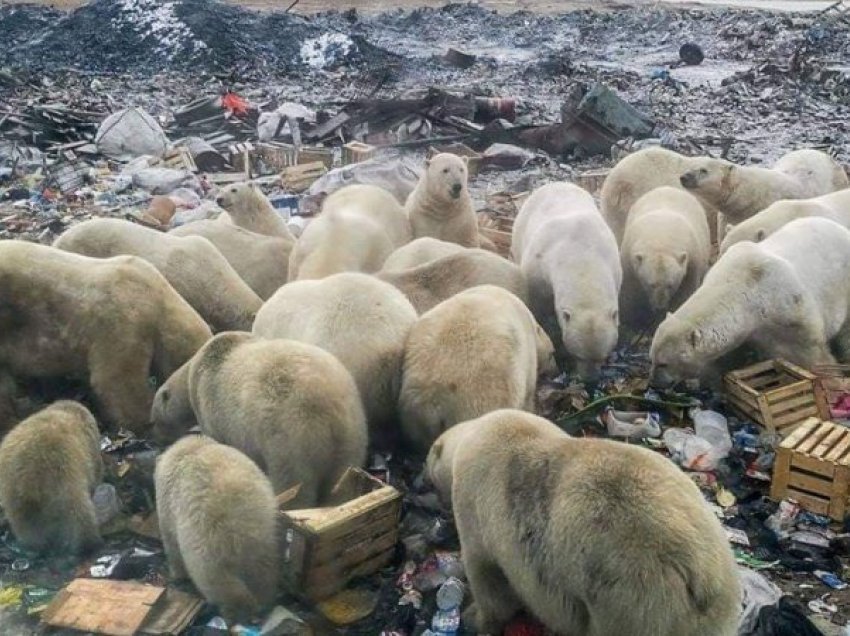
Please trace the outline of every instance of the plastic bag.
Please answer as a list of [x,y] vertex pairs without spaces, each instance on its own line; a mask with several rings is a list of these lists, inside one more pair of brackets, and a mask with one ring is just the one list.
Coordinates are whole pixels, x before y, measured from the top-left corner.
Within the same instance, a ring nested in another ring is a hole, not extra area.
[[706,471],[715,470],[721,460],[727,457],[732,447],[732,440],[729,434],[726,418],[716,412],[704,410],[692,409],[691,415],[695,425],[695,432],[685,429],[670,428],[664,434],[663,439],[675,461],[689,470]]
[[367,184],[379,186],[392,193],[403,206],[407,198],[416,186],[420,176],[420,170],[416,163],[408,159],[397,159],[389,161],[385,159],[372,159],[332,170],[314,182],[307,192],[308,197],[323,194],[328,195],[345,186],[356,184]]
[[128,160],[141,155],[151,155],[160,158],[168,148],[169,141],[164,132],[156,120],[144,110],[139,108],[130,108],[115,113],[107,117],[100,126],[94,139],[99,152],[110,158],[118,160]]
[[609,407],[604,410],[600,419],[605,425],[610,436],[634,439],[649,437],[657,437],[661,436],[660,417],[658,413],[650,412],[631,412],[617,411]]
[[754,629],[759,613],[762,607],[775,605],[783,595],[781,589],[770,581],[763,575],[758,572],[739,566],[738,573],[742,591],[742,610],[739,620],[739,627],[738,632],[740,636],[748,634]]

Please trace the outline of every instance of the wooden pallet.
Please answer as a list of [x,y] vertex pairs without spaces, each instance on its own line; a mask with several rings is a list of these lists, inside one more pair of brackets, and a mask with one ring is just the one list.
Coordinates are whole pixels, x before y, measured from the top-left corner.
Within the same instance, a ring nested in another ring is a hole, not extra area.
[[481,169],[482,159],[482,155],[471,148],[462,143],[456,142],[451,144],[437,145],[429,147],[426,157],[431,158],[437,154],[442,153],[450,153],[458,156],[467,158],[467,165],[469,178],[474,179],[479,173]]
[[587,191],[594,196],[598,196],[600,192],[605,179],[610,172],[610,169],[599,169],[585,172],[576,176],[574,180],[576,184]]
[[843,520],[850,499],[850,429],[832,422],[826,422],[816,418],[810,418],[801,424],[785,439],[777,450],[770,496],[777,501],[788,498],[795,500],[804,508],[815,513],[828,516],[837,521]]
[[282,586],[292,594],[312,601],[316,601],[329,597],[345,587],[351,579],[373,573],[391,561],[398,538],[398,526],[401,509],[401,492],[356,468],[349,468],[334,489],[333,499],[342,502],[333,507],[301,510],[282,510],[280,514],[281,542],[283,558],[282,571]]
[[342,164],[345,165],[366,161],[373,158],[377,150],[375,146],[357,141],[352,141],[342,146]]
[[772,433],[789,434],[799,425],[810,417],[829,418],[829,408],[823,391],[814,374],[784,360],[778,359],[761,363],[724,375],[724,386],[728,403],[742,416],[755,422]]
[[288,167],[281,172],[281,184],[288,192],[299,193],[308,189],[316,180],[327,172],[327,168],[325,164],[321,162],[312,162],[314,163],[301,164]]

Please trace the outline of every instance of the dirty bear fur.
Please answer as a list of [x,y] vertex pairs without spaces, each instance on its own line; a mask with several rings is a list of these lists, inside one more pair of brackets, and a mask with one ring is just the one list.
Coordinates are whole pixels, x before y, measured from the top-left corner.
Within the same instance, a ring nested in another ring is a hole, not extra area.
[[[734,636],[737,632],[741,593],[734,558],[723,529],[694,483],[668,460],[647,449],[608,440],[571,438],[550,422],[522,411],[500,410],[453,428],[435,443],[429,463],[429,473],[449,476],[452,502],[463,559],[474,602],[464,614],[467,626],[479,634],[498,634],[518,611],[525,608],[556,634],[591,636]],[[455,435],[463,436],[463,443],[446,443]]]
[[697,158],[688,160],[688,170],[681,175],[680,180],[682,186],[722,212],[727,220],[733,224],[739,223],[753,216],[775,202],[784,199],[802,199],[815,197],[848,187],[848,179],[842,167],[826,153],[810,149],[792,151],[779,159],[772,169],[753,166],[740,166],[721,159]]
[[[614,233],[619,246],[623,238],[629,212],[638,199],[650,191],[663,186],[668,186],[682,189],[681,176],[688,168],[693,158],[659,147],[651,147],[631,154],[620,160],[609,173],[604,182],[600,192],[600,207],[604,218]],[[701,200],[705,209],[710,228],[713,233],[716,220],[716,210]]]
[[808,199],[777,201],[754,216],[729,229],[720,247],[720,252],[723,253],[736,243],[744,241],[760,242],[788,223],[797,219],[813,217],[822,217],[838,223],[846,228],[850,228],[850,189],[844,189],[836,192]]
[[295,240],[284,220],[273,207],[268,199],[256,185],[248,182],[231,185],[223,188],[216,198],[216,203],[225,211],[216,220],[223,223],[230,223],[256,233],[271,236],[276,236],[291,240]]
[[369,425],[371,442],[380,446],[393,444],[396,428],[397,406],[405,341],[418,316],[415,309],[402,293],[391,285],[365,273],[340,273],[318,281],[299,281],[286,284],[263,305],[254,324],[253,334],[267,338],[287,338],[318,346],[336,356],[352,375],[358,387]]
[[177,237],[119,219],[99,218],[83,222],[67,230],[55,241],[54,246],[63,250],[97,258],[105,258],[125,254],[143,258],[159,270],[174,288],[207,322],[214,330],[249,329],[262,301],[248,286],[214,246],[206,239],[199,237]]
[[70,401],[59,401],[27,418],[13,429],[0,443],[0,502],[17,540],[27,549],[43,553],[76,554],[96,548],[101,542],[94,506],[90,496],[101,480],[103,471],[98,428],[93,416],[82,404]]
[[371,185],[352,185],[341,189],[329,196],[324,202],[321,214],[304,229],[291,255],[289,270],[289,280],[317,279],[345,271],[375,272],[381,269],[387,257],[396,249],[410,241],[411,237],[410,224],[402,208],[393,195],[379,187]]
[[528,303],[528,287],[525,277],[519,267],[497,254],[481,249],[460,248],[458,252],[404,271],[381,271],[377,276],[381,279],[391,283],[405,294],[419,314],[426,312],[441,302],[466,289],[480,285],[494,285],[505,289],[520,298],[524,303]]
[[551,341],[519,298],[499,287],[484,285],[457,294],[423,315],[411,330],[406,347],[399,404],[402,430],[407,442],[424,454],[433,442],[442,432],[458,423],[500,408],[534,409],[537,378],[540,373],[556,370]]
[[147,428],[154,391],[148,381],[152,375],[163,381],[195,353],[211,336],[210,330],[201,318],[152,265],[137,257],[123,256],[106,259],[94,259],[35,244],[9,240],[0,242],[0,369],[4,369],[14,378],[74,378],[89,381],[102,419],[114,430],[122,426],[142,435]]
[[551,183],[535,190],[522,206],[513,226],[511,253],[528,280],[530,307],[555,344],[560,364],[571,364],[580,377],[589,380],[595,379],[608,356],[617,343],[619,323],[619,296],[622,279],[622,269],[616,239],[600,214],[591,195],[579,187],[569,183]]
[[295,241],[282,237],[262,235],[228,223],[222,223],[212,220],[203,220],[184,224],[168,232],[176,236],[200,236],[210,241],[251,289],[263,300],[267,299],[281,286],[287,282],[289,259]]
[[411,223],[414,238],[431,237],[469,247],[479,247],[479,240],[477,219],[468,189],[468,172],[466,159],[449,153],[441,153],[425,161],[425,169],[413,192],[408,197],[405,208]]
[[465,248],[455,243],[444,241],[430,237],[420,237],[393,251],[385,261],[381,271],[386,272],[408,270],[444,257],[462,252]]
[[156,437],[167,442],[186,432],[196,418],[204,435],[241,450],[268,475],[275,494],[300,484],[298,495],[287,505],[292,508],[310,508],[325,503],[333,487],[349,466],[361,467],[365,461],[368,439],[365,417],[357,388],[350,374],[334,356],[317,347],[290,340],[265,340],[242,332],[225,332],[213,338],[160,388],[155,398],[151,417]]
[[840,362],[850,361],[850,276],[850,231],[827,219],[807,218],[791,222],[760,243],[743,242],[732,246],[709,271],[701,287],[673,314],[669,314],[655,333],[650,350],[654,382],[659,385],[668,385],[683,379],[708,376],[712,363],[746,343],[753,345],[768,358],[783,358],[806,368],[835,361],[833,351]]
[[277,594],[279,548],[277,532],[277,509],[275,497],[268,479],[253,462],[239,451],[203,436],[192,435],[181,439],[158,458],[155,473],[155,485],[159,528],[172,579],[189,578],[209,603],[217,606],[227,619],[244,621],[258,617],[261,611],[272,604]]
[[704,209],[696,198],[681,189],[664,186],[647,193],[638,200],[630,211],[621,248],[621,258],[624,280],[621,290],[621,302],[623,319],[634,327],[642,328],[651,323],[655,316],[663,316],[666,311],[678,308],[700,285],[709,266],[711,246],[709,229]]

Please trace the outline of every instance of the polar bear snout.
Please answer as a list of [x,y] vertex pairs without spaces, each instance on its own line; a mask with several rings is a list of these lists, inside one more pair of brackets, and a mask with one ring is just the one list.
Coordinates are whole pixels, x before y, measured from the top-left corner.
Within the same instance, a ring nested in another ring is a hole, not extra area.
[[463,189],[463,185],[459,182],[451,185],[450,188],[450,193],[453,199],[458,199],[461,193]]
[[667,364],[663,363],[653,363],[650,372],[650,386],[658,388],[668,388],[672,386],[676,383],[676,380],[670,372]]
[[699,178],[695,170],[683,173],[680,178],[680,182],[683,187],[687,189],[693,189],[698,187]]

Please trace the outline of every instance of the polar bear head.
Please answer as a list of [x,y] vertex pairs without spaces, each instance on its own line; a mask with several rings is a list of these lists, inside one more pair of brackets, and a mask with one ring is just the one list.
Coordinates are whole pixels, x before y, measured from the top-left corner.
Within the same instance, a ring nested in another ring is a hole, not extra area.
[[440,153],[426,160],[426,170],[424,176],[426,183],[426,190],[432,199],[454,201],[460,199],[467,189],[468,177],[467,158],[448,153]]
[[576,373],[581,379],[592,381],[597,378],[603,364],[616,345],[619,327],[619,313],[616,307],[558,307],[557,317],[565,349],[573,359]]
[[683,188],[711,202],[717,202],[725,200],[732,191],[732,181],[736,167],[733,163],[721,159],[703,158],[693,158],[688,161],[689,169],[680,176],[680,183]]
[[647,252],[638,250],[632,256],[632,268],[654,312],[663,312],[669,309],[673,297],[679,289],[688,269],[688,254],[684,251],[677,251],[673,253],[667,253],[655,251]]

